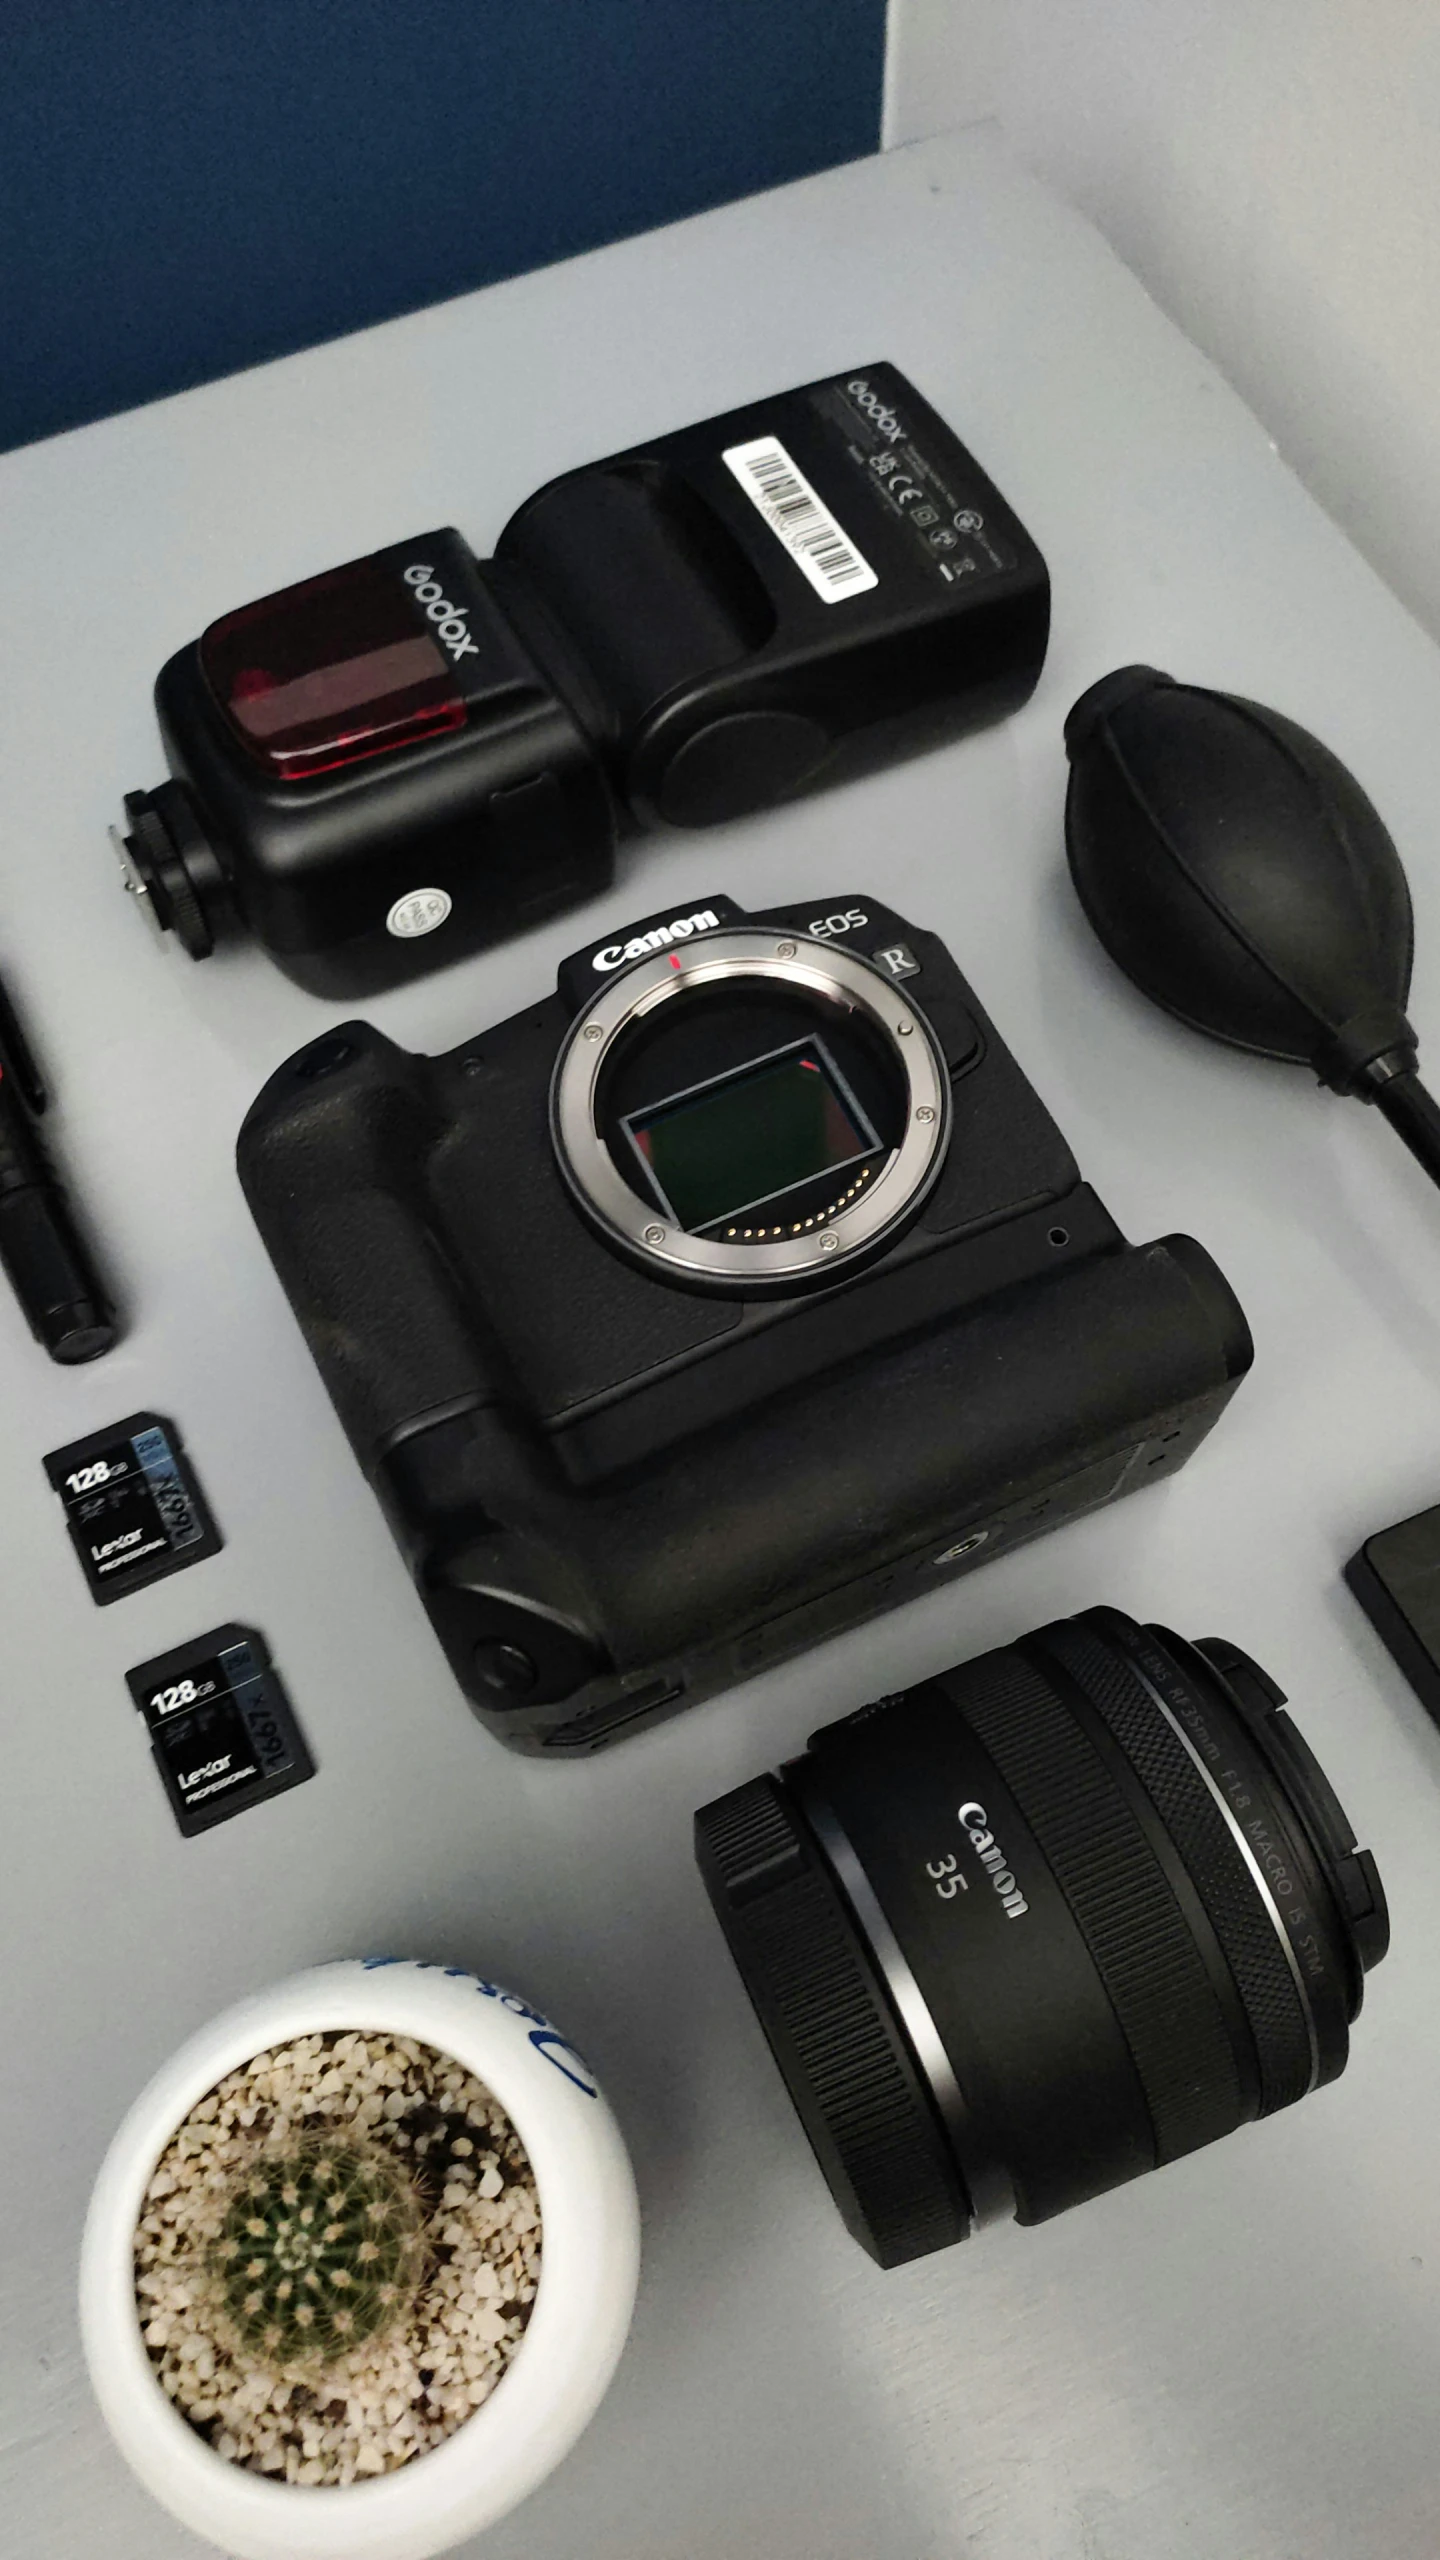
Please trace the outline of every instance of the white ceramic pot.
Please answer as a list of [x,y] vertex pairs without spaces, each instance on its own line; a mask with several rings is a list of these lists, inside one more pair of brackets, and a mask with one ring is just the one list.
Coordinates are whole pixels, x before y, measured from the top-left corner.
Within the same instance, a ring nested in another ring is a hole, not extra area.
[[[633,2177],[619,2129],[586,2064],[542,2014],[498,1986],[459,1969],[371,1959],[322,1965],[244,2000],[201,2030],[155,2075],[118,2130],[98,2178],[85,2228],[80,2277],[81,2332],[94,2391],[119,2448],[151,2493],[190,2529],[238,2560],[431,2560],[508,2512],[557,2465],[588,2423],[610,2380],[627,2333],[639,2273],[639,2216]],[[541,2211],[541,2274],[528,2325],[493,2395],[442,2443],[393,2473],[343,2487],[291,2487],[232,2464],[211,2450],[165,2397],[141,2335],[134,2290],[133,2243],[147,2181],[174,2131],[204,2093],[259,2052],[305,2034],[333,2030],[385,2032],[417,2039],[451,2056],[486,2083],[511,2118],[535,2172]]]

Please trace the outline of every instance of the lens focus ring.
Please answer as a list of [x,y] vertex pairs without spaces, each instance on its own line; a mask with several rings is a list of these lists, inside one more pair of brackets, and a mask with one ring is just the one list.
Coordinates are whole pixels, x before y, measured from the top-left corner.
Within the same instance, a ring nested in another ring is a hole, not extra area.
[[1108,1724],[1146,1788],[1199,1893],[1227,1961],[1254,2037],[1260,2076],[1262,2116],[1300,2099],[1310,2087],[1314,2072],[1311,2027],[1278,1934],[1224,1818],[1181,1741],[1163,1719],[1141,1679],[1112,1649],[1073,1620],[1043,1630],[1037,1642],[1069,1673]]
[[1159,2163],[1175,2159],[1233,2130],[1242,2117],[1240,2084],[1224,2015],[1189,1926],[1150,1843],[1108,1768],[1037,1668],[1015,1655],[992,1655],[939,1681],[990,1755],[1045,1854],[1109,1994],[1150,2111]]

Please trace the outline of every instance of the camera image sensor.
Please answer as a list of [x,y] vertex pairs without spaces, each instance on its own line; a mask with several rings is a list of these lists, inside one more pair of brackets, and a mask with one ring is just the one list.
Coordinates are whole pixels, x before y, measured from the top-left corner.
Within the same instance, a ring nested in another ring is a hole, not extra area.
[[944,1165],[950,1122],[950,1078],[944,1052],[909,989],[902,996],[872,962],[821,940],[738,921],[733,926],[638,961],[588,998],[557,1061],[550,1114],[557,1161],[576,1201],[621,1248],[690,1286],[760,1294],[832,1282],[884,1248],[918,1212]]
[[881,1140],[821,1039],[789,1045],[640,1112],[628,1114],[622,1121],[660,1210],[688,1232],[733,1240],[765,1240],[800,1231],[826,1214],[824,1205],[787,1218],[787,1205],[799,1207],[796,1196],[821,1175],[835,1178],[834,1206],[847,1204],[884,1152]]
[[1388,1920],[1381,1878],[1266,1673],[1225,1639],[1197,1644],[1103,1607],[1052,1625],[821,1730],[802,1757],[704,1807],[696,1816],[696,1854],[719,1921],[822,2170],[851,2233],[886,2267],[934,2250],[1000,2218],[1034,2225],[1295,2102],[1342,2072],[1367,1970],[1387,1952]]

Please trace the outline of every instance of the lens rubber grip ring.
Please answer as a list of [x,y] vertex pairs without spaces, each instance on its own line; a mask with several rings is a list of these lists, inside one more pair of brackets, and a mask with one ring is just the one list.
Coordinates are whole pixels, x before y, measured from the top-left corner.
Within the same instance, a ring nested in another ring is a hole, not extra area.
[[897,2264],[969,2236],[970,2212],[946,2137],[888,2000],[875,1980],[840,1893],[803,1822],[775,1778],[764,1775],[700,1810],[694,1820],[698,1863],[736,1962],[818,2159],[851,2230],[883,2267]]
[[1150,1796],[1209,1915],[1254,2036],[1260,2076],[1262,2117],[1298,2100],[1310,2088],[1313,2069],[1309,2025],[1276,1930],[1223,1817],[1180,1740],[1167,1725],[1138,1676],[1114,1650],[1114,1639],[1101,1639],[1073,1620],[1042,1629],[1034,1642],[1062,1666],[1108,1726]]
[[1131,2056],[1152,2119],[1158,2166],[1221,2138],[1244,2119],[1241,2086],[1229,2029],[1192,1931],[1138,1817],[1118,1789],[1110,1769],[1036,1664],[1006,1652],[943,1675],[938,1682],[991,1757],[1048,1862],[1099,1973]]

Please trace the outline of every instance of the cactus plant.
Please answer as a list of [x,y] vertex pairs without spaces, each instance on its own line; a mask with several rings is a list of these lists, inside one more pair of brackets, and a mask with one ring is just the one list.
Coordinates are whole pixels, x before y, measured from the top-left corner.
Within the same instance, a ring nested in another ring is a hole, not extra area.
[[236,2175],[208,2267],[218,2306],[239,2347],[278,2370],[322,2367],[391,2328],[411,2311],[425,2266],[425,2201],[392,2153],[365,2139],[322,2132],[263,2147]]
[[174,2128],[150,2175],[134,2237],[135,2300],[145,2347],[166,2397],[222,2460],[298,2487],[343,2486],[398,2470],[454,2435],[495,2387],[524,2338],[540,2275],[541,2224],[537,2178],[513,2122],[484,2082],[442,2049],[388,2032],[314,2028],[229,2069]]

